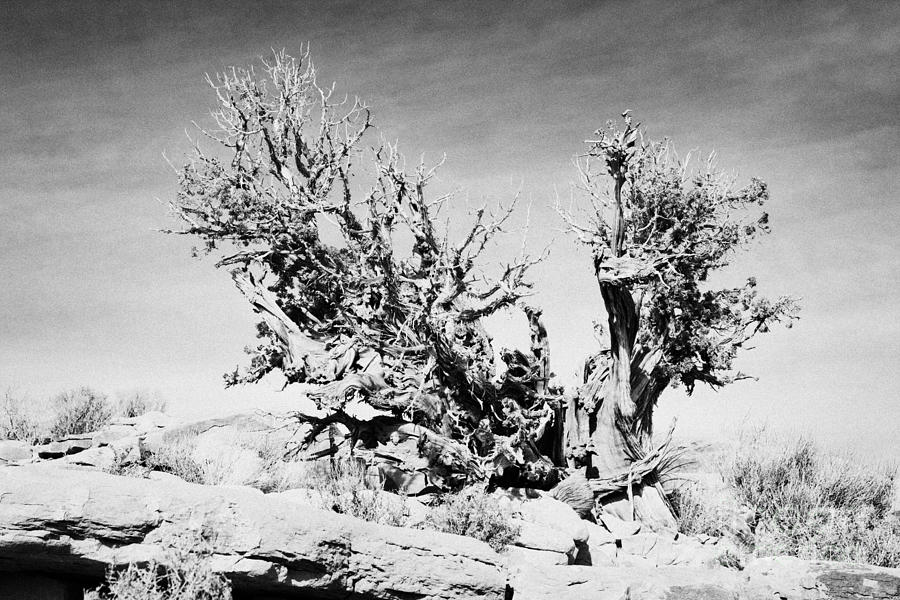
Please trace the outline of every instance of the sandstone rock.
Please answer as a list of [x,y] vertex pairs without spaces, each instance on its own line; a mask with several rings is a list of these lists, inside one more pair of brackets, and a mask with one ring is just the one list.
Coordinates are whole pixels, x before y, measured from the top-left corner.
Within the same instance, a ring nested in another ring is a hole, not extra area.
[[151,411],[135,417],[114,419],[111,425],[123,425],[133,427],[138,434],[145,434],[162,428],[173,427],[178,424],[178,420],[171,416],[159,411]]
[[108,446],[91,448],[79,453],[64,458],[64,462],[76,465],[91,467],[102,470],[109,470],[115,462],[116,458],[114,450]]
[[768,590],[772,594],[790,598],[814,598],[841,599],[860,598],[887,599],[900,598],[900,569],[888,569],[858,564],[823,561],[807,561],[792,557],[770,557],[753,560],[747,565],[744,572],[751,582],[757,587]]
[[46,459],[53,459],[77,453],[92,447],[94,441],[89,437],[73,437],[34,447],[39,458]]
[[500,499],[501,504],[509,509],[514,516],[526,522],[538,525],[551,530],[564,532],[574,544],[585,544],[591,535],[588,526],[593,524],[580,518],[576,512],[567,504],[537,490],[521,488],[497,489],[493,494]]
[[661,567],[639,565],[601,568],[570,566],[544,566],[533,563],[510,568],[510,586],[513,590],[515,600],[579,600],[587,598],[601,600],[739,600],[779,599],[784,600],[883,600],[900,598],[900,570],[838,563],[806,561],[783,557],[756,560],[743,572],[724,569]]
[[112,424],[94,434],[93,437],[94,445],[100,447],[109,445],[125,438],[133,438],[137,436],[139,432],[135,426],[119,424]]
[[32,447],[27,443],[17,440],[0,440],[0,463],[21,462],[26,462],[32,460]]
[[616,539],[620,539],[637,534],[641,529],[641,524],[636,521],[625,521],[613,515],[604,513],[599,515],[599,520],[602,524]]
[[321,508],[321,496],[317,491],[306,488],[298,488],[267,494],[267,497],[285,500],[313,507]]
[[620,538],[612,533],[605,527],[595,523],[585,522],[585,526],[588,531],[588,543],[590,544],[603,545],[612,543],[614,544]]
[[25,466],[0,469],[0,567],[16,577],[18,572],[50,572],[71,577],[101,578],[108,565],[146,558],[168,534],[203,525],[215,534],[210,540],[216,560],[214,566],[231,579],[237,591],[256,597],[268,594],[321,598],[382,598],[392,600],[424,599],[503,598],[507,587],[503,558],[480,541],[448,534],[376,525],[263,494],[255,489],[200,486],[177,480],[159,481],[115,476],[95,471]]
[[575,563],[577,565],[599,567],[615,566],[618,564],[617,557],[618,549],[615,542],[599,544],[593,541],[589,541],[584,549],[580,548]]
[[520,546],[509,546],[504,550],[503,554],[509,557],[511,563],[521,565],[547,566],[562,565],[568,565],[570,562],[570,558],[567,554],[558,552],[546,551]]
[[573,561],[576,553],[576,544],[569,535],[561,531],[538,524],[513,518],[512,522],[520,528],[520,535],[513,545],[541,551],[555,553],[570,557]]
[[588,522],[582,519],[578,515],[569,505],[543,494],[537,498],[527,500],[522,503],[519,510],[523,520],[549,527],[565,532],[574,542],[585,542],[589,539]]
[[642,557],[646,557],[656,546],[660,541],[660,537],[654,533],[641,533],[629,536],[623,536],[620,541],[621,547],[621,553],[631,555]]

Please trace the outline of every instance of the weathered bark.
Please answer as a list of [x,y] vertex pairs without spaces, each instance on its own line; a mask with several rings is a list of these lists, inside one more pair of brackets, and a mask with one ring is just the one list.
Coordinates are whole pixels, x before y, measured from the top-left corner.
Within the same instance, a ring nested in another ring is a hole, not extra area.
[[[657,369],[662,356],[661,350],[635,349],[640,309],[627,282],[610,280],[603,275],[604,254],[595,258],[595,268],[608,318],[610,345],[607,365],[602,369],[598,369],[583,390],[582,404],[587,411],[587,419],[575,417],[574,422],[588,421],[589,440],[585,471],[587,478],[613,482],[613,487],[625,476],[624,490],[631,507],[631,516],[656,525],[674,526],[674,517],[659,488],[657,475],[653,469],[646,470],[652,432],[652,409],[667,382]],[[624,225],[621,194],[624,176],[621,171],[616,173],[614,197],[616,203],[611,234],[613,259],[620,259],[623,253]]]

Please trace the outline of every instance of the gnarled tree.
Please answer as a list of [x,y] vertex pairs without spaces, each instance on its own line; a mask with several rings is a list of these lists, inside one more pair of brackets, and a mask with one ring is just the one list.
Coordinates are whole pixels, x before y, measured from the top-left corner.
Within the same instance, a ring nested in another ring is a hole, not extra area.
[[578,161],[583,193],[590,203],[586,221],[565,210],[559,210],[571,231],[592,250],[594,270],[608,318],[608,347],[586,362],[583,386],[568,405],[566,454],[570,466],[583,469],[592,490],[601,497],[625,490],[638,495],[642,501],[630,500],[638,518],[671,525],[670,513],[659,492],[657,477],[667,444],[652,446],[653,410],[663,389],[680,383],[690,394],[698,382],[718,388],[745,376],[732,370],[735,354],[755,336],[779,321],[789,324],[796,314],[795,300],[785,296],[772,301],[758,295],[753,277],[739,288],[712,289],[707,282],[713,272],[727,265],[734,252],[769,230],[767,214],[753,211],[768,199],[766,184],[755,178],[745,188],[735,189],[733,180],[717,171],[711,159],[694,171],[678,159],[667,143],[646,142],[627,112],[621,131],[612,122],[588,143],[588,152]]
[[[559,398],[549,393],[545,336],[537,311],[520,304],[530,291],[526,270],[539,259],[522,255],[491,278],[479,272],[479,258],[507,222],[514,204],[493,218],[482,208],[474,213],[471,228],[454,244],[434,226],[434,214],[449,198],[428,193],[435,170],[420,163],[409,173],[395,145],[383,144],[367,151],[363,146],[372,128],[369,109],[360,102],[334,101],[332,90],[320,87],[306,53],[298,60],[278,52],[263,63],[261,72],[233,68],[208,80],[216,94],[215,126],[202,132],[216,145],[212,153],[195,144],[192,160],[180,170],[180,191],[171,208],[187,225],[179,233],[199,237],[219,258],[217,265],[229,269],[237,286],[263,320],[258,325],[260,344],[251,350],[250,368],[227,375],[227,384],[255,382],[277,368],[289,382],[303,384],[320,411],[299,416],[309,426],[308,441],[345,425],[350,451],[376,464],[397,487],[411,493],[492,477],[546,487],[556,482],[559,471],[548,457],[560,419]],[[495,373],[493,348],[480,320],[503,308],[524,307],[536,333],[533,353],[504,352],[509,368],[501,378]]]

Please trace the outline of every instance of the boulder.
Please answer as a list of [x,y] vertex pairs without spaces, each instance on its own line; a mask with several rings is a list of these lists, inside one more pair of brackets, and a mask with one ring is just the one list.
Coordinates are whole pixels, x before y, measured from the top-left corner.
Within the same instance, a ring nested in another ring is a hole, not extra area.
[[599,521],[616,539],[620,539],[637,534],[641,529],[641,523],[636,521],[625,521],[611,514],[603,513],[599,515]]
[[108,446],[94,447],[67,457],[63,459],[66,463],[83,466],[90,467],[101,470],[108,470],[112,469],[116,461],[116,455],[114,450]]
[[14,463],[31,461],[33,455],[31,446],[24,442],[17,440],[0,440],[0,463]]
[[[513,524],[519,527],[520,533],[513,545],[517,546],[560,555],[564,557],[569,557],[574,560],[576,552],[576,544],[569,535],[561,531],[535,523],[512,518]],[[565,560],[562,564],[568,564],[569,560]]]
[[440,599],[503,598],[506,591],[505,559],[483,542],[449,534],[375,525],[245,488],[210,487],[173,480],[160,481],[115,476],[96,471],[48,467],[38,469],[31,466],[0,468],[0,574],[4,582],[25,572],[100,579],[111,564],[145,560],[173,533],[200,526],[214,535],[209,536],[216,569],[231,579],[236,592],[251,596],[278,595],[318,598]]
[[54,459],[84,451],[93,446],[93,441],[91,435],[83,436],[65,438],[58,441],[54,441],[47,444],[36,446],[35,450],[39,458],[46,459]]
[[590,534],[588,526],[593,524],[580,518],[578,514],[567,504],[552,497],[548,494],[534,490],[519,488],[509,488],[496,490],[493,494],[499,498],[502,504],[507,506],[513,515],[524,521],[563,532],[576,544],[587,542]]

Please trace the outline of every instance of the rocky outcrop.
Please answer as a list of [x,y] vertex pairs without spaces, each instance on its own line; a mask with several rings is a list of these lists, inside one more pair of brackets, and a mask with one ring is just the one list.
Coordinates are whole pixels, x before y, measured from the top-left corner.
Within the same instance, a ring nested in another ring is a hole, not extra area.
[[884,600],[900,598],[900,570],[842,563],[807,561],[784,557],[753,560],[745,571],[675,567],[611,567],[602,569],[574,566],[513,568],[509,583],[517,600],[623,600],[741,600]]
[[39,572],[100,579],[110,564],[145,561],[159,553],[161,541],[174,532],[198,526],[213,534],[210,540],[214,567],[231,579],[238,593],[294,595],[309,598],[459,599],[466,598],[504,598],[506,586],[504,559],[480,541],[446,534],[376,525],[263,494],[254,489],[203,486],[172,480],[158,481],[114,476],[94,471],[66,469],[44,464],[0,469],[0,570],[8,572]]
[[[843,599],[880,600],[900,597],[900,571],[859,565],[806,561],[783,557],[746,561],[744,571],[723,568],[723,556],[741,553],[729,539],[685,536],[665,529],[653,531],[605,510],[596,523],[583,520],[567,505],[536,490],[504,489],[495,492],[522,532],[511,547],[499,554],[483,543],[467,538],[418,529],[380,526],[323,510],[319,492],[304,487],[266,494],[241,484],[253,478],[270,447],[278,451],[290,446],[293,431],[272,415],[252,414],[181,424],[157,412],[133,419],[121,419],[103,430],[34,447],[18,442],[0,442],[0,598],[78,599],[81,587],[96,585],[110,564],[146,561],[159,555],[173,533],[198,528],[210,534],[213,566],[233,582],[237,598],[368,598],[403,599],[504,598],[508,600],[626,599],[789,600]],[[127,455],[158,452],[186,440],[196,460],[224,465],[223,485],[194,485],[166,472],[143,473],[146,479],[120,477],[100,472]],[[416,499],[366,490],[408,517],[406,524],[425,526],[429,509]]]

